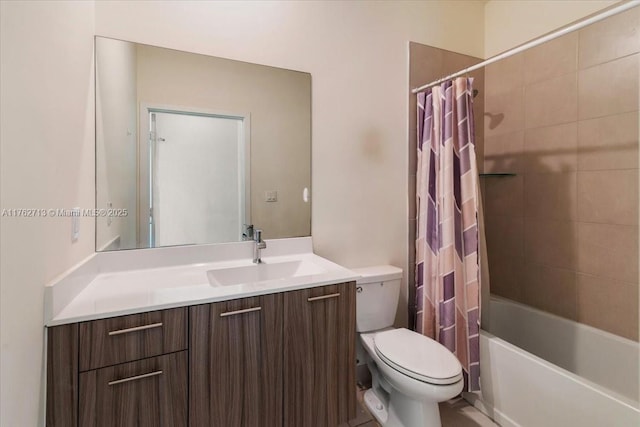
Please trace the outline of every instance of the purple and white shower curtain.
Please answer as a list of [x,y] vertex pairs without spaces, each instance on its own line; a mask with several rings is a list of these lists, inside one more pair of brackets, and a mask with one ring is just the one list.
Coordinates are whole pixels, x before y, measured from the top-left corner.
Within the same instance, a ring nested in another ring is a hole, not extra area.
[[418,156],[417,179],[416,291],[417,307],[416,330],[424,335],[434,338],[455,354],[462,365],[466,391],[479,390],[480,269],[479,259],[478,206],[479,200],[472,104],[472,78],[457,78],[418,94]]

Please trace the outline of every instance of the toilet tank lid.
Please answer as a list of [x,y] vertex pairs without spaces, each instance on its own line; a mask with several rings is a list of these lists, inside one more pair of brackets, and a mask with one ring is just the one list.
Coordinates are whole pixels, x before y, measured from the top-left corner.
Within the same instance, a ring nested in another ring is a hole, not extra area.
[[362,277],[356,280],[357,284],[361,284],[377,282],[400,279],[402,278],[402,269],[389,265],[382,265],[378,266],[374,266],[352,269],[350,270]]

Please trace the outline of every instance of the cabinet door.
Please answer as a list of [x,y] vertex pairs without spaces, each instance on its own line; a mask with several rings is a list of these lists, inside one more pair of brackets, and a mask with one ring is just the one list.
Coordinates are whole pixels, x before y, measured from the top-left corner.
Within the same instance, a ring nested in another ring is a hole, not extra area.
[[48,337],[47,346],[47,386],[46,427],[77,427],[78,391],[78,323],[48,327],[47,330]]
[[282,293],[190,307],[190,426],[251,427],[273,427],[282,425]]
[[183,351],[80,373],[79,425],[85,427],[152,427],[178,427],[187,425],[187,351]]
[[356,417],[355,352],[355,282],[346,283],[285,293],[284,314],[284,379],[285,396],[284,423],[285,427],[335,427]]

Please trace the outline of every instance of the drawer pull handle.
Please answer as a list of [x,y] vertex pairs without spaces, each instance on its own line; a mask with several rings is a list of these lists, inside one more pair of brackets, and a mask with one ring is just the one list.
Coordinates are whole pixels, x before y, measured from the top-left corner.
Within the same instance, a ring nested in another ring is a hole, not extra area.
[[108,385],[111,386],[123,383],[150,377],[161,375],[164,372],[161,370],[157,371],[139,375],[112,381],[108,382]]
[[133,332],[145,330],[160,327],[162,327],[163,323],[159,322],[160,323],[157,323],[141,326],[124,329],[114,331],[110,331],[108,334],[110,336],[119,335],[128,333]]
[[340,296],[340,293],[335,293],[331,294],[314,297],[311,297],[307,298],[308,302],[310,302],[327,299],[331,298],[335,298]]
[[258,311],[262,310],[261,309],[260,305],[256,307],[227,312],[220,313],[220,317],[225,317],[240,314]]

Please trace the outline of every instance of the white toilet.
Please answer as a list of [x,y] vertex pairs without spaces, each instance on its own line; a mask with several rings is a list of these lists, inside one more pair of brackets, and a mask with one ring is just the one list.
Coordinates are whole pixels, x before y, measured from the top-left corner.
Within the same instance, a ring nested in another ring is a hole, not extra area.
[[456,357],[442,345],[427,337],[404,328],[396,329],[392,327],[395,317],[399,295],[402,270],[392,266],[376,266],[351,270],[362,276],[357,281],[356,308],[356,324],[361,343],[366,353],[365,358],[372,377],[372,388],[365,393],[364,400],[369,410],[383,427],[428,427],[441,426],[438,403],[455,397],[462,391],[463,385],[462,367]]

